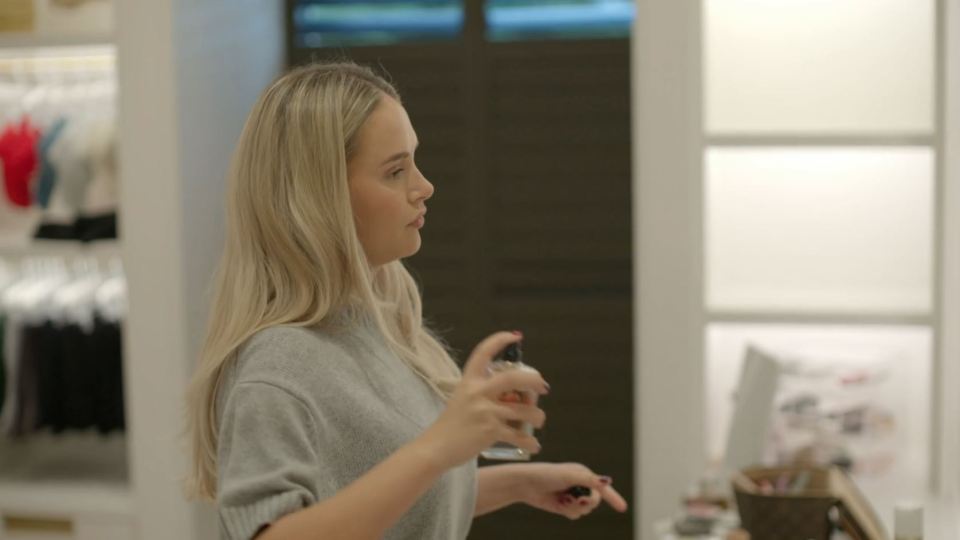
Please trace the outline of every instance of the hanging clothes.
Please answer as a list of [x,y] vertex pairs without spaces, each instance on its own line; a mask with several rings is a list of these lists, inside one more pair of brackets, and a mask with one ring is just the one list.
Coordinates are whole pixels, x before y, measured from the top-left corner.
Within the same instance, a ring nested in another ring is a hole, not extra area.
[[5,402],[6,390],[6,366],[3,356],[3,344],[4,330],[6,323],[6,318],[0,313],[0,417],[2,417]]
[[93,262],[78,266],[74,277],[47,274],[19,279],[2,292],[2,308],[7,311],[2,321],[2,358],[7,380],[0,410],[0,428],[7,437],[23,438],[40,431],[56,434],[72,431],[95,431],[104,434],[125,430],[122,341],[122,320],[126,313],[126,285],[118,261],[114,261],[108,274],[101,274]]
[[30,184],[38,166],[37,143],[40,138],[40,132],[31,122],[29,118],[24,117],[20,123],[7,126],[0,136],[0,159],[2,163],[5,190],[7,197],[14,205],[22,207],[29,207],[32,203]]
[[91,336],[92,350],[96,351],[94,357],[96,379],[98,386],[95,396],[95,416],[99,432],[104,434],[125,430],[125,419],[122,344],[122,328],[119,322],[114,323],[98,316]]
[[39,424],[39,356],[42,345],[42,329],[35,325],[29,324],[23,326],[21,330],[18,360],[19,365],[17,383],[17,400],[15,405],[13,423],[8,434],[14,437],[21,437],[36,430]]
[[34,198],[41,208],[47,208],[49,204],[52,191],[56,182],[56,177],[57,173],[56,168],[49,155],[50,148],[60,135],[64,128],[67,122],[65,118],[58,118],[50,128],[45,132],[40,140],[38,147],[38,154],[40,162],[40,172],[37,181],[36,194]]

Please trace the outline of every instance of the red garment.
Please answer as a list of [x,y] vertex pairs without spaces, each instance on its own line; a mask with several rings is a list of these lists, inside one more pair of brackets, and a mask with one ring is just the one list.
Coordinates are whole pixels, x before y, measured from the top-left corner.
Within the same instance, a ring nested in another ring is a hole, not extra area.
[[40,132],[26,117],[18,124],[9,124],[0,136],[0,158],[2,162],[5,192],[13,205],[24,207],[29,207],[32,203],[30,184],[37,170],[38,164],[37,144],[41,136]]

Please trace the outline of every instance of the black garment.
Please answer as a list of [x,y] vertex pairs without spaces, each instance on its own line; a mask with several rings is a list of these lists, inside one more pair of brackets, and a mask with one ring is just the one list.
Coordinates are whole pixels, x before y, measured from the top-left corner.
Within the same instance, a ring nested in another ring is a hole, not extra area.
[[65,403],[63,397],[66,391],[67,384],[66,375],[64,371],[63,344],[62,333],[50,321],[39,327],[40,342],[38,346],[38,381],[39,417],[38,428],[49,428],[55,433],[63,432],[65,426]]
[[68,240],[76,240],[76,235],[74,224],[45,223],[41,223],[38,227],[34,235],[34,239]]
[[41,223],[34,234],[34,238],[39,239],[68,240],[75,240],[83,242],[91,242],[96,240],[111,239],[117,239],[117,218],[116,213],[107,213],[107,214],[79,217],[72,223],[67,224],[57,223]]
[[97,374],[98,388],[96,395],[95,407],[98,431],[105,434],[115,430],[125,430],[122,348],[122,328],[120,324],[103,320],[98,318],[91,337],[93,348],[96,352],[94,369]]
[[97,351],[92,348],[90,336],[77,324],[67,324],[59,329],[61,334],[63,371],[66,383],[61,398],[63,402],[65,427],[73,429],[86,429],[96,424],[96,407],[97,393],[99,389],[98,374],[95,370]]
[[30,324],[25,324],[20,331],[20,341],[18,355],[17,386],[17,398],[15,406],[13,423],[11,427],[10,436],[21,437],[37,429],[39,417],[39,383],[38,379],[40,346],[42,338],[42,325]]
[[50,322],[40,324],[26,325],[22,328],[18,359],[18,392],[14,420],[10,434],[14,436],[23,436],[40,429],[48,429],[55,434],[70,430],[86,430],[94,428],[103,434],[125,429],[121,325],[97,317],[91,332],[76,324],[56,325]]
[[117,239],[117,217],[116,213],[110,213],[108,214],[78,218],[76,225],[78,237],[83,242],[91,242],[96,240],[113,239]]
[[0,413],[1,415],[6,403],[6,382],[7,377],[5,355],[4,342],[5,330],[7,321],[5,317],[0,313]]

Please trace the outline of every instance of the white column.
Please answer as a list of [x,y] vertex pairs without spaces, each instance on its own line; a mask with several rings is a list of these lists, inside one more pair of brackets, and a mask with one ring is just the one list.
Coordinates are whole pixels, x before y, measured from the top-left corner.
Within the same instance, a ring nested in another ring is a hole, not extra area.
[[633,167],[635,364],[637,477],[633,504],[638,511],[636,538],[652,538],[652,523],[676,512],[682,492],[698,477],[704,463],[703,394],[703,287],[701,62],[701,1],[638,0],[633,39]]
[[186,441],[183,437],[184,391],[193,367],[205,324],[208,286],[222,244],[224,180],[233,146],[254,99],[281,69],[284,43],[283,3],[257,0],[125,0],[117,3],[117,35],[120,100],[120,166],[122,194],[120,223],[125,266],[130,288],[130,315],[126,330],[125,369],[131,475],[141,540],[216,538],[216,529],[208,508],[185,501],[181,484],[187,468]]
[[941,473],[940,494],[955,498],[960,497],[960,397],[957,392],[960,388],[960,0],[945,0],[945,20],[942,26],[945,30],[945,85],[944,92],[945,104],[942,210],[943,219],[942,280],[942,319],[940,340],[942,364],[941,390],[942,402],[940,453]]

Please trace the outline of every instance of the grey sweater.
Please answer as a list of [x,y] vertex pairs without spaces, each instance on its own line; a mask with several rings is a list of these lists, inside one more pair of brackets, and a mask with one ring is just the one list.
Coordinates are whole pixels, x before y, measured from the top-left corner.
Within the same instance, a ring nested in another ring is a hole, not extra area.
[[[217,397],[218,441],[218,507],[222,539],[249,540],[262,528],[283,516],[328,498],[422,433],[443,411],[443,401],[386,346],[380,334],[368,323],[337,330],[277,326],[257,333],[242,348],[227,368]],[[446,472],[384,536],[389,540],[460,540],[466,538],[471,525],[476,497],[476,459]]]

